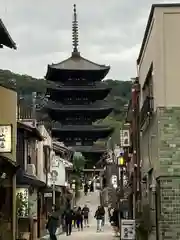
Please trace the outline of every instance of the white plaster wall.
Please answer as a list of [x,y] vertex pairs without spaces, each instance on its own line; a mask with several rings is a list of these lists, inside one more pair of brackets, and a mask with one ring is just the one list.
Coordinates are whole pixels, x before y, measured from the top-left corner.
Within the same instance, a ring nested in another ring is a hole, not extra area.
[[40,180],[46,182],[46,176],[43,170],[43,156],[44,158],[43,151],[43,146],[46,145],[50,146],[51,149],[52,145],[52,139],[50,135],[47,131],[45,127],[43,126],[45,125],[42,125],[38,126],[38,128],[41,134],[44,138],[44,141],[38,142],[38,156],[37,171],[37,175]]
[[[63,163],[64,159],[60,158],[59,156],[53,155],[53,158],[51,164],[50,172],[55,171],[57,172],[57,178],[55,182],[55,185],[58,186],[65,186],[65,177],[66,173],[65,164]],[[52,180],[50,175],[49,173],[48,185],[52,185]]]

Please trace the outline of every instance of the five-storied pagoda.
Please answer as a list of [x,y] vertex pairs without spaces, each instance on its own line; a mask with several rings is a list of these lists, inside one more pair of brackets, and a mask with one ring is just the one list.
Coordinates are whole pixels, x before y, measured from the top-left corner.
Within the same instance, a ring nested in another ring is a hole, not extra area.
[[[110,69],[110,66],[101,65],[97,64],[82,57],[78,49],[78,26],[76,9],[76,5],[74,5],[73,22],[72,28],[73,48],[72,54],[68,59],[56,64],[48,65],[46,77],[47,81],[52,81],[58,86],[55,88],[49,88],[48,92],[50,96],[48,107],[49,114],[54,123],[52,130],[52,136],[58,140],[65,143],[65,145],[70,146],[79,152],[86,153],[95,153],[101,155],[105,149],[99,149],[94,144],[97,140],[107,138],[112,133],[113,129],[112,127],[100,125],[92,125],[99,119],[104,119],[112,110],[111,106],[110,108],[103,99],[107,96],[111,89],[107,87],[108,86],[100,81],[106,76]],[[87,167],[92,167],[94,163]]]

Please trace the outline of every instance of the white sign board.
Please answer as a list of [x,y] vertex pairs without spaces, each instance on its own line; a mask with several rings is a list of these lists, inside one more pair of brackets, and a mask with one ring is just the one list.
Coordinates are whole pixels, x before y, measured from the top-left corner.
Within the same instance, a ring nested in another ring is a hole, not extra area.
[[50,197],[48,198],[52,197],[52,193],[44,193],[44,197],[46,198]]
[[135,220],[126,219],[122,219],[121,222],[121,240],[135,240]]
[[117,176],[116,175],[112,175],[111,179],[113,180],[111,180],[112,184],[116,184],[117,182]]
[[0,125],[0,153],[8,153],[12,151],[12,126],[10,125]]
[[120,141],[121,147],[129,147],[130,145],[130,137],[129,130],[120,130]]

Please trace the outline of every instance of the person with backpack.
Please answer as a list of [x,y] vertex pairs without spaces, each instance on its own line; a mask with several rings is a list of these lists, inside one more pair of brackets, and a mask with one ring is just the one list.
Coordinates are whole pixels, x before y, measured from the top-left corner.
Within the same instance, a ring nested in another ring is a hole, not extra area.
[[82,212],[84,220],[84,227],[89,227],[89,209],[86,204],[82,210]]

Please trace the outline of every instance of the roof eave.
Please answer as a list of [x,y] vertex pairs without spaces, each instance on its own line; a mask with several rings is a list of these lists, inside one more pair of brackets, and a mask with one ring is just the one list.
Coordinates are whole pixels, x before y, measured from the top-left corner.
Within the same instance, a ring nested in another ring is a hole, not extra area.
[[112,127],[109,127],[105,128],[101,128],[97,129],[99,128],[95,129],[91,128],[87,129],[79,129],[81,128],[75,129],[76,128],[72,129],[70,129],[66,128],[68,129],[58,128],[52,128],[52,131],[67,132],[71,131],[72,132],[80,132],[78,131],[83,132],[95,132],[93,133],[100,132],[110,132],[110,133],[114,131],[114,128]]
[[0,42],[0,45],[3,46],[4,45],[5,46],[16,50],[17,48],[16,44],[11,37],[9,33],[2,20],[0,18],[0,24],[4,32],[3,34],[6,36],[7,41],[5,42]]
[[51,65],[48,64],[48,67],[47,74],[49,69],[49,71],[53,70],[68,71],[92,71],[96,72],[103,71],[107,71],[107,73],[109,72],[110,68],[110,66],[100,66],[99,69],[75,69],[71,68],[73,69],[67,68],[56,68],[55,66]]
[[94,112],[98,111],[99,113],[99,111],[102,112],[106,111],[110,113],[113,109],[112,107],[108,107],[107,105],[107,107],[95,108],[96,107],[92,108],[87,106],[87,108],[74,107],[70,108],[67,105],[67,109],[66,107],[52,108],[54,107],[50,108],[52,107],[47,108],[50,113],[51,111],[59,113],[60,112],[72,111],[72,112],[76,111],[87,112],[87,111],[89,112],[93,111]]

